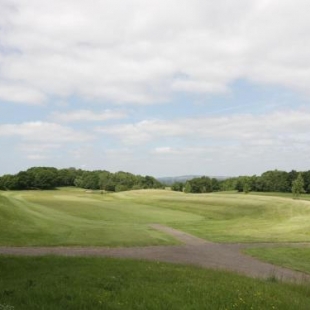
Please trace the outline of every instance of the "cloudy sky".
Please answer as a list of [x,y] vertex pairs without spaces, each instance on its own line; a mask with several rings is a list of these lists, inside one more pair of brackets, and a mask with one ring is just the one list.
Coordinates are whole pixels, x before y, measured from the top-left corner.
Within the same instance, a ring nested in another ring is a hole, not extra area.
[[216,1],[208,0],[87,0],[0,0],[0,174],[13,173],[35,166],[73,167],[87,169],[105,169],[113,172],[121,170],[145,175],[166,176],[190,174],[229,175],[260,174],[268,169],[299,170],[310,170],[310,2],[306,0],[220,0]]

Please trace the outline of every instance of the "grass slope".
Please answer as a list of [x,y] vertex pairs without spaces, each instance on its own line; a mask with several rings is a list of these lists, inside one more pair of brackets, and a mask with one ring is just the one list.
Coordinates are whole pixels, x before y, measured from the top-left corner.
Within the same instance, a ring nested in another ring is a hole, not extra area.
[[170,225],[176,228],[206,239],[218,242],[250,242],[261,241],[266,242],[289,241],[293,242],[306,241],[310,241],[310,202],[302,200],[294,200],[290,198],[264,196],[247,194],[228,193],[200,194],[188,194],[158,191],[151,195],[146,196],[143,192],[135,191],[137,192],[126,192],[122,193],[123,197],[127,197],[134,200],[138,203],[142,203],[157,206],[163,209],[191,212],[192,214],[199,215],[200,219],[195,220],[179,221],[171,222]]
[[310,273],[310,248],[304,248],[282,247],[276,247],[272,248],[257,248],[247,249],[244,251],[245,253],[276,265],[279,265],[288,268],[300,271],[307,273]]
[[309,286],[286,284],[276,282],[257,280],[225,272],[214,271],[179,265],[111,259],[50,257],[33,258],[19,257],[0,257],[0,309],[17,309],[30,310],[41,309],[50,310],[54,309],[79,310],[97,309],[156,310],[164,309],[175,310],[212,309],[254,309],[308,310],[310,302],[310,290]]
[[[109,195],[105,196],[87,194],[81,191],[31,191],[27,192],[10,192],[0,195],[0,245],[76,245],[95,246],[99,245],[112,246],[123,246],[157,244],[170,244],[175,242],[171,237],[148,227],[149,222],[165,222],[164,217],[160,209],[138,205],[121,201]],[[192,215],[182,212],[173,212],[174,218],[182,220]]]
[[176,228],[206,239],[221,242],[282,241],[310,241],[310,202],[288,198],[238,194],[234,193],[199,194],[186,194],[162,190],[143,190],[101,195],[97,192],[92,194],[76,189],[63,189],[51,191],[0,192],[0,245],[45,245],[49,246],[62,245],[107,246],[135,246],[177,243],[173,238],[162,233],[149,228],[150,223],[159,223]]

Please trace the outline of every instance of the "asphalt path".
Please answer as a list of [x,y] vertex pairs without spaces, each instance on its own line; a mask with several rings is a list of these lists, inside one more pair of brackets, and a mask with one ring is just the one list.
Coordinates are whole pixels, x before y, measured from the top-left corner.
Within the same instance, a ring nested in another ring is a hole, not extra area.
[[[92,256],[139,259],[193,265],[208,268],[226,270],[257,278],[276,278],[283,281],[287,281],[299,283],[310,280],[310,275],[300,272],[266,263],[242,253],[243,249],[251,247],[280,246],[291,245],[293,244],[284,243],[252,243],[248,244],[240,243],[219,243],[209,242],[205,240],[172,228],[158,224],[152,224],[152,228],[163,232],[172,236],[176,239],[180,241],[183,245],[172,246],[123,247],[112,248],[104,247],[0,247],[0,255],[34,256],[51,255],[76,256]],[[309,244],[292,245],[295,246],[310,246]]]

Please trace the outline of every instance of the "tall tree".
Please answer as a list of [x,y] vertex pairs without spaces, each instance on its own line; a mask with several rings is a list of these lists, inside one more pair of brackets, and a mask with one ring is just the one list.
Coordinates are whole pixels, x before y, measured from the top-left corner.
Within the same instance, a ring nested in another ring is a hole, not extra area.
[[304,189],[304,181],[301,173],[299,173],[297,177],[292,183],[292,189],[293,197],[295,198],[299,198],[301,194],[305,192]]
[[243,191],[245,194],[249,193],[251,189],[250,178],[251,177],[244,177],[243,182]]

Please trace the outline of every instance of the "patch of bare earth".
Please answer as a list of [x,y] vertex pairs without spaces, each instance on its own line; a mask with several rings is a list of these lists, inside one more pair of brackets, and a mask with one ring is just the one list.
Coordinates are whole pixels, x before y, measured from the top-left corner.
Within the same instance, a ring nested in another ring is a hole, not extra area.
[[222,244],[210,242],[172,228],[158,224],[154,224],[150,227],[164,232],[172,236],[183,243],[183,245],[177,246],[154,246],[142,247],[120,248],[94,247],[0,247],[0,254],[7,255],[19,255],[28,256],[51,255],[78,256],[95,256],[138,259],[195,265],[206,268],[221,269],[237,272],[248,276],[262,278],[274,277],[284,281],[302,282],[310,280],[310,275],[284,268],[260,261],[259,260],[241,253],[241,249],[266,244]]

